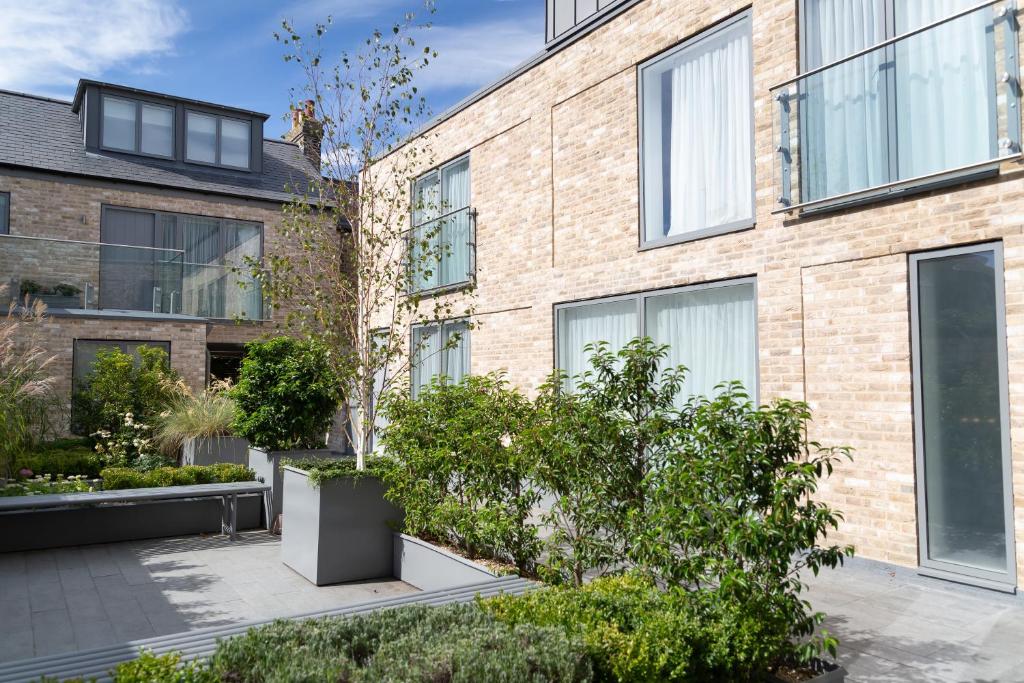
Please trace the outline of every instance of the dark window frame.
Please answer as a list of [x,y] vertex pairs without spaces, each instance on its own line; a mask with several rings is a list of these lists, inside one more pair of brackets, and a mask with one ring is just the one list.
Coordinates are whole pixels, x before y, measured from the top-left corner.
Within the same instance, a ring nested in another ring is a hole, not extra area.
[[[183,161],[189,164],[235,170],[252,171],[252,142],[253,128],[251,120],[185,107],[183,125]],[[189,158],[188,139],[189,117],[193,114],[215,119],[215,140],[214,144],[215,162],[210,162]],[[245,167],[222,162],[222,127],[224,119],[245,124],[248,130],[249,147],[247,155],[248,163]]]
[[[124,96],[119,94],[101,93],[100,98],[99,131],[99,148],[104,151],[168,160],[175,160],[176,137],[176,120],[175,107],[162,103]],[[124,149],[105,145],[103,141],[104,135],[106,102],[109,98],[133,104],[135,108],[135,122],[134,149]],[[143,151],[141,146],[142,134],[142,109],[143,105],[169,110],[171,114],[171,151],[170,155],[164,155]]]
[[[416,289],[416,283],[410,282],[410,294],[428,297],[451,293],[473,287],[476,282],[476,226],[477,216],[473,206],[473,174],[472,151],[466,151],[425,171],[410,182],[410,196],[409,229],[407,247],[411,258],[412,248],[412,241],[416,239],[418,229],[429,224],[442,221],[462,211],[468,211],[469,221],[469,234],[466,278],[455,282],[421,289]],[[466,206],[451,210],[447,210],[432,219],[417,224],[414,216],[418,184],[433,174],[437,176],[438,196],[442,196],[442,186],[445,170],[464,161],[467,161],[469,177],[469,199]]]
[[[418,330],[436,328],[443,335],[445,327],[463,325],[465,329],[460,332],[460,344],[464,343],[468,345],[466,349],[469,367],[466,374],[472,374],[468,371],[472,366],[472,354],[471,337],[472,325],[469,317],[462,316],[453,318],[430,322],[411,326],[409,334],[410,350],[409,378],[410,382],[410,397],[416,398],[423,385],[416,385],[416,362],[419,351],[416,347],[416,334]],[[440,375],[448,376],[443,367]]]
[[10,235],[10,221],[11,199],[11,192],[0,191],[0,197],[4,200],[0,209],[0,235]]

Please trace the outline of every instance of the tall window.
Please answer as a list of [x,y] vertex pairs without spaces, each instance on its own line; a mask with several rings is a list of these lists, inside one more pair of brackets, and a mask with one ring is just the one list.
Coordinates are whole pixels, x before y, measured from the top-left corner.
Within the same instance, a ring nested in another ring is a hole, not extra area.
[[753,204],[752,69],[750,16],[747,12],[640,66],[641,148],[641,166],[643,197],[643,241],[648,244],[684,240],[752,225],[754,218]]
[[468,282],[472,275],[472,219],[470,205],[470,158],[466,156],[447,164],[419,178],[414,185],[412,218],[413,230],[412,260],[416,273],[416,290],[424,290],[451,286]]
[[[977,163],[996,156],[995,68],[991,9],[983,9],[811,75],[800,84],[802,201],[812,201]],[[802,0],[802,67],[806,73],[978,4],[973,0]]]
[[693,395],[712,395],[718,383],[739,380],[752,397],[757,397],[757,354],[755,285],[752,279],[618,297],[608,300],[559,306],[556,310],[557,363],[570,377],[567,388],[572,391],[577,387],[571,377],[589,369],[589,356],[585,345],[601,341],[608,342],[611,351],[616,352],[637,336],[649,336],[657,344],[671,347],[665,363],[669,366],[685,365],[689,372],[680,397],[681,401]]
[[0,234],[9,234],[10,226],[10,194],[8,193],[0,192]]
[[420,326],[413,328],[412,341],[414,357],[411,380],[412,397],[416,397],[420,390],[428,386],[434,377],[442,376],[453,382],[459,382],[470,371],[470,330],[466,321],[449,321],[436,325]]
[[241,120],[190,111],[186,115],[186,160],[196,162],[246,169],[250,168],[250,122]]
[[173,157],[174,110],[170,107],[123,98],[104,95],[102,99],[102,146],[108,149],[166,157]]

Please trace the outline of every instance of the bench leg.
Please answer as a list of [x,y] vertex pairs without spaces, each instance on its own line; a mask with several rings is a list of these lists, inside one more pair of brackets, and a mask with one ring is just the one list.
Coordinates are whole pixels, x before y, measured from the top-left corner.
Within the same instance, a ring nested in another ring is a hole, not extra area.
[[237,494],[230,495],[230,508],[229,531],[229,536],[232,541],[237,540],[237,512],[238,498]]

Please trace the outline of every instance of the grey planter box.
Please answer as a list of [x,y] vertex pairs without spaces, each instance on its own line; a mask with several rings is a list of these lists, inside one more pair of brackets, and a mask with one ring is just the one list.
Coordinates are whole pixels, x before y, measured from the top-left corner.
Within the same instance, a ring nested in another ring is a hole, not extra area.
[[[44,509],[0,515],[0,552],[7,552],[200,534],[205,533],[220,533],[222,518],[221,500],[204,498],[63,509]],[[261,527],[262,495],[238,497],[238,530],[253,529]]]
[[393,525],[400,523],[404,513],[384,499],[384,484],[374,477],[355,477],[327,481],[317,488],[312,485],[306,472],[290,466],[284,466],[284,525],[281,550],[284,563],[317,586],[392,576],[394,560]]
[[394,563],[393,572],[395,577],[424,591],[448,589],[487,581],[499,578],[485,567],[420,539],[404,534],[395,532],[393,536],[394,552]]
[[338,453],[329,449],[267,451],[250,446],[248,450],[248,466],[255,472],[257,480],[271,485],[272,510],[269,516],[269,526],[283,510],[283,483],[281,459],[324,458],[338,457]]
[[191,438],[185,441],[182,448],[182,465],[209,465],[221,463],[229,463],[247,465],[249,446],[247,440],[239,437],[221,436],[223,437],[211,437]]
[[[814,659],[811,665],[817,674],[812,678],[804,682],[807,683],[844,683],[848,672],[842,667],[838,665],[818,659]],[[770,680],[775,682],[780,683],[781,679],[771,675]]]

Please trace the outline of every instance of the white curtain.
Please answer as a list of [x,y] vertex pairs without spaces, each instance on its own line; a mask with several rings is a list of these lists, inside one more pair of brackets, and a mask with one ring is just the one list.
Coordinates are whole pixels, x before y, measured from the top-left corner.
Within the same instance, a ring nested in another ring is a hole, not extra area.
[[[986,160],[996,154],[995,141],[994,70],[988,61],[992,58],[989,34],[985,33],[991,24],[992,8],[986,8],[899,42],[895,54],[897,97],[899,168],[900,178],[911,178]],[[897,35],[925,25],[977,4],[976,0],[897,0],[895,4],[895,26]]]
[[616,352],[640,334],[636,299],[561,308],[558,312],[558,347],[557,352],[558,368],[570,375],[565,388],[570,391],[576,390],[577,382],[572,378],[590,368],[589,355],[584,349],[588,344],[600,341],[608,342],[611,351]]
[[669,221],[666,237],[752,218],[751,80],[750,28],[748,22],[740,22],[679,55],[671,69],[670,198]]
[[412,251],[413,266],[416,270],[415,283],[418,289],[429,289],[440,285],[440,269],[436,263],[424,258],[424,252],[436,253],[440,232],[436,220],[440,213],[440,189],[439,174],[435,172],[417,181],[414,188],[413,225],[414,244]]
[[[809,201],[863,189],[888,182],[887,125],[884,107],[884,50],[877,50],[805,79],[802,83],[801,112],[804,122],[801,146],[803,201]],[[805,71],[825,65],[885,40],[885,0],[806,0],[804,21]]]
[[229,221],[224,221],[223,228],[225,274],[227,285],[224,294],[224,317],[229,318],[240,317],[252,320],[262,319],[262,296],[260,286],[249,274],[249,268],[246,264],[246,258],[259,259],[261,255],[261,226],[257,224]]
[[458,323],[447,323],[442,328],[442,346],[444,350],[443,355],[442,372],[453,383],[461,381],[470,371],[470,332],[466,323],[460,322]]
[[752,399],[756,399],[757,379],[756,316],[753,284],[740,284],[654,296],[646,300],[646,332],[658,344],[668,344],[670,348],[665,364],[669,366],[685,365],[688,369],[687,380],[679,398],[681,403],[692,395],[713,395],[715,386],[723,382],[736,380],[741,381]]
[[436,326],[414,328],[412,337],[414,357],[413,372],[411,391],[414,398],[418,395],[420,389],[427,387],[434,376],[442,374],[442,356],[440,352],[442,347],[441,330]]
[[442,240],[444,247],[441,257],[440,285],[459,283],[467,280],[469,275],[470,227],[469,205],[470,201],[470,174],[469,159],[467,158],[445,168],[443,173],[442,190],[442,213],[450,215],[444,222]]

